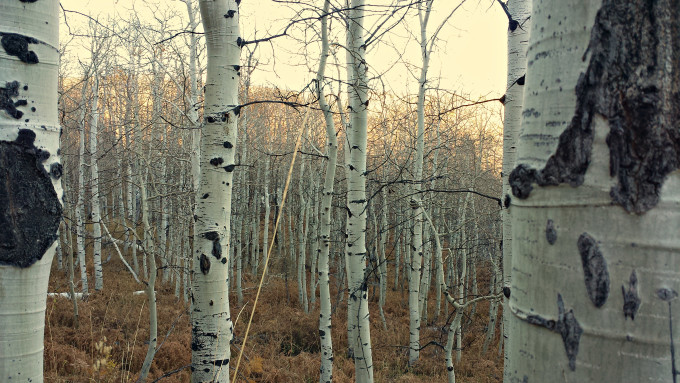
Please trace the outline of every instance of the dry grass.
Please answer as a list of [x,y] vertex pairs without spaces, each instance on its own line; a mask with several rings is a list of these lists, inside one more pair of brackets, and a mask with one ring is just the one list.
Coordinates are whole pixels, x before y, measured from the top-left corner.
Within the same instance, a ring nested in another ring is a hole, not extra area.
[[[45,334],[45,382],[135,382],[147,349],[148,329],[148,314],[145,295],[132,296],[132,292],[144,288],[135,282],[118,259],[113,258],[104,268],[104,291],[91,294],[87,301],[79,301],[80,325],[75,329],[71,302],[63,298],[48,298]],[[317,382],[319,374],[318,305],[307,315],[299,308],[296,285],[290,282],[287,290],[281,278],[271,277],[264,288],[252,326],[238,382]],[[446,382],[443,350],[434,345],[425,348],[417,365],[409,369],[407,365],[408,313],[405,296],[389,288],[385,311],[388,329],[384,331],[377,312],[377,296],[370,302],[375,382]],[[170,332],[155,358],[151,369],[149,382],[190,363],[190,325],[187,307],[174,297],[174,283],[158,284],[158,333],[160,342]],[[466,328],[463,342],[464,350],[461,362],[454,364],[458,381],[480,383],[499,382],[502,376],[502,357],[498,356],[498,336],[486,356],[481,353],[488,313],[488,303],[480,303]],[[334,378],[335,383],[353,382],[354,368],[346,353],[346,307],[343,301],[333,314]],[[248,289],[245,295],[246,307],[235,326],[236,339],[232,348],[232,361],[236,360],[254,296],[255,289]],[[447,341],[443,327],[448,316],[445,311],[436,323],[421,326],[422,345],[432,340],[443,345]],[[52,272],[49,288],[52,293],[68,291],[65,273],[55,268]],[[164,383],[189,382],[189,372],[186,368],[159,381]],[[232,318],[236,317],[241,308],[232,303]],[[434,297],[430,297],[430,319],[434,314]],[[246,286],[254,286],[248,280]],[[231,302],[237,302],[232,295]]]

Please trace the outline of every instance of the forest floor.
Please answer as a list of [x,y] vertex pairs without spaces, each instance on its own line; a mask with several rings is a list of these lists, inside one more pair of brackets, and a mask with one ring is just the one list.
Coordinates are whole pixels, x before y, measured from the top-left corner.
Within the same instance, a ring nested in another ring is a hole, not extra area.
[[[67,298],[48,297],[45,333],[45,382],[136,382],[148,345],[148,307],[145,294],[132,295],[145,287],[136,282],[118,259],[113,258],[104,268],[104,289],[78,301],[79,323],[75,326],[72,302]],[[318,382],[319,374],[318,299],[307,314],[301,309],[297,296],[297,285],[290,281],[287,285],[281,276],[270,276],[262,290],[236,382]],[[421,345],[434,342],[421,351],[419,364],[408,368],[408,312],[406,292],[393,291],[390,285],[384,310],[388,329],[383,328],[378,312],[377,287],[370,305],[375,382],[446,382],[446,370],[442,346],[447,342],[446,323],[451,320],[451,309],[445,308],[436,322],[421,326]],[[159,381],[164,383],[189,382],[191,333],[188,306],[174,295],[174,282],[161,283],[160,272],[157,287],[159,349],[152,366],[148,382]],[[462,359],[455,363],[457,382],[488,383],[501,381],[503,359],[498,350],[499,337],[497,328],[495,340],[487,353],[482,356],[482,346],[488,321],[488,302],[481,302],[473,314],[467,316],[464,330]],[[346,303],[344,298],[333,312],[334,383],[354,382],[354,366],[347,356]],[[244,306],[238,306],[235,295],[231,294],[231,314],[235,321],[235,339],[232,346],[232,372],[241,347],[256,290],[255,280],[245,279]],[[57,270],[55,259],[49,285],[49,292],[68,292],[67,272]],[[429,303],[429,318],[434,316],[436,299],[432,296]],[[333,276],[331,281],[333,305],[338,297]]]

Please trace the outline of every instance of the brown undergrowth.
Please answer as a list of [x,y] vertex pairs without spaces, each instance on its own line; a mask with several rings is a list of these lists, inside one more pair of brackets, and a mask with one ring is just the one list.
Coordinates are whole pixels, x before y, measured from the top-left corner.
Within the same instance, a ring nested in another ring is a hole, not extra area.
[[[48,298],[45,333],[45,381],[57,383],[76,382],[135,382],[146,354],[148,338],[148,313],[145,295],[133,295],[134,291],[143,290],[144,286],[135,282],[117,258],[104,265],[104,290],[92,293],[87,299],[79,302],[79,327],[75,328],[72,302],[64,298]],[[239,372],[238,382],[317,382],[319,374],[318,301],[306,315],[298,303],[296,283],[286,284],[281,276],[271,276],[263,288]],[[446,382],[443,347],[447,336],[445,325],[451,318],[451,310],[444,306],[438,319],[432,322],[436,311],[434,293],[430,297],[428,317],[432,323],[423,324],[421,332],[421,345],[433,342],[422,350],[419,363],[409,369],[407,365],[408,311],[406,294],[388,288],[385,310],[387,331],[383,327],[377,312],[377,287],[371,301],[371,325],[375,378],[375,382]],[[148,382],[176,383],[189,381],[190,345],[191,339],[188,309],[182,300],[174,297],[174,282],[162,282],[159,274],[157,290],[158,308],[158,340],[162,344],[154,360]],[[454,364],[458,382],[490,383],[502,381],[502,358],[498,351],[499,334],[485,356],[481,353],[488,317],[488,303],[482,302],[476,306],[474,315],[467,317],[464,332],[462,360]],[[346,305],[343,299],[333,313],[334,379],[336,383],[353,382],[354,368],[347,355],[346,322]],[[254,279],[246,279],[243,308],[237,305],[235,296],[231,296],[233,318],[238,318],[232,350],[232,370],[235,366],[255,294]],[[66,273],[53,267],[48,291],[53,292],[68,292]],[[336,304],[337,290],[332,289],[332,302]],[[480,273],[480,286],[486,285],[484,274]]]

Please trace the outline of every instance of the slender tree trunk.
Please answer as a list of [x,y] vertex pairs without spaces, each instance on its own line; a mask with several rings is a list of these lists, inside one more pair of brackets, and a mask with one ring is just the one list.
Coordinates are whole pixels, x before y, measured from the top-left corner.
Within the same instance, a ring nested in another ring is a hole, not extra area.
[[2,228],[0,239],[0,331],[0,380],[7,382],[43,382],[43,349],[46,300],[50,269],[56,248],[62,211],[61,196],[61,173],[57,100],[59,4],[56,0],[33,3],[5,1],[0,5],[2,42],[0,59],[0,93],[4,97],[0,114],[0,173],[2,189],[0,196],[0,213]]
[[[156,352],[157,340],[157,313],[156,304],[155,285],[157,273],[155,258],[155,248],[149,220],[149,210],[147,196],[146,184],[142,183],[140,186],[142,209],[142,218],[145,235],[146,243],[144,250],[145,256],[148,260],[148,265],[150,269],[146,290],[149,312],[149,340],[147,352],[143,363],[138,382],[145,382],[151,367]],[[146,173],[149,173],[149,167],[146,167]]]
[[85,121],[87,105],[85,101],[86,97],[89,73],[86,73],[81,95],[81,99],[82,107],[79,122],[79,155],[80,163],[78,169],[78,198],[76,204],[76,238],[78,254],[78,259],[81,275],[81,290],[83,294],[88,294],[88,281],[86,265],[85,239],[86,231],[83,217],[85,213],[83,212],[85,193]]
[[422,269],[423,245],[423,208],[420,202],[421,196],[423,173],[424,139],[425,128],[424,109],[430,53],[428,49],[427,28],[433,2],[428,0],[424,6],[421,4],[418,9],[420,25],[420,46],[422,63],[418,85],[419,85],[417,105],[417,119],[416,150],[414,167],[415,181],[413,187],[413,195],[411,202],[414,218],[413,222],[412,251],[409,285],[409,334],[409,365],[413,365],[419,360],[421,316],[422,309],[421,304],[422,298],[420,293]]
[[331,331],[331,308],[329,266],[332,220],[332,201],[338,152],[338,145],[332,112],[326,100],[324,88],[326,63],[329,53],[329,46],[327,16],[330,6],[330,0],[324,0],[323,15],[321,19],[321,33],[322,45],[321,58],[317,72],[316,83],[316,90],[319,106],[323,113],[326,131],[328,160],[326,166],[320,210],[320,237],[322,242],[319,254],[318,266],[319,280],[319,302],[320,306],[319,329],[321,352],[320,383],[331,383],[333,372],[333,351]]
[[92,89],[92,98],[90,108],[90,151],[91,191],[92,215],[93,237],[93,254],[94,264],[95,290],[99,291],[103,289],[103,273],[101,255],[102,243],[101,239],[102,235],[100,223],[101,217],[100,206],[99,183],[99,173],[97,161],[98,154],[97,148],[99,113],[98,97],[99,89],[99,75],[96,73],[97,69],[95,66]]
[[384,307],[386,299],[387,285],[387,269],[386,248],[388,236],[387,209],[385,190],[384,187],[381,191],[382,206],[381,215],[381,220],[379,234],[376,230],[376,233],[379,237],[378,269],[380,279],[379,306],[379,311],[384,330],[387,330],[387,325],[384,311]]
[[192,382],[229,382],[230,343],[233,333],[233,324],[230,316],[227,278],[228,274],[227,256],[230,243],[230,222],[233,174],[235,166],[235,147],[237,141],[238,97],[241,39],[239,35],[239,14],[238,3],[233,0],[199,0],[207,47],[208,66],[205,88],[205,124],[202,130],[200,170],[200,180],[196,196],[197,200],[195,231],[194,239],[195,243],[192,292],[193,298],[192,327]]
[[264,216],[263,229],[263,233],[262,246],[264,257],[269,248],[269,225],[271,208],[270,207],[269,181],[270,175],[270,159],[268,155],[265,161],[264,179],[263,180],[264,184],[264,188],[263,203],[265,212]]
[[348,142],[347,149],[349,153],[347,207],[347,241],[346,252],[350,301],[355,302],[348,315],[356,318],[356,329],[351,335],[355,337],[354,359],[357,382],[366,383],[373,381],[373,369],[368,302],[368,285],[365,272],[367,259],[366,242],[366,177],[368,102],[367,64],[365,57],[366,49],[363,24],[364,20],[364,0],[352,0],[349,13],[347,41],[349,107],[350,123],[348,130]]
[[[309,309],[307,297],[306,284],[306,272],[305,268],[306,262],[306,238],[305,231],[306,223],[309,219],[307,205],[307,201],[304,195],[305,191],[304,180],[305,160],[299,162],[300,163],[298,192],[299,190],[300,211],[297,224],[298,228],[298,250],[297,267],[298,295],[300,304],[306,313],[308,313]],[[306,130],[306,127],[302,128]]]

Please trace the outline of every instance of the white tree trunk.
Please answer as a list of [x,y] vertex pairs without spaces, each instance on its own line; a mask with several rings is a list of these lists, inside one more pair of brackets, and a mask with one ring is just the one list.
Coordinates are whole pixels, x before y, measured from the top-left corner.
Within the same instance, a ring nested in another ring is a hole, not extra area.
[[93,73],[92,98],[90,108],[90,150],[91,192],[92,214],[93,238],[93,256],[94,264],[95,290],[99,291],[103,289],[103,275],[101,255],[102,243],[101,239],[102,235],[100,223],[101,218],[99,194],[99,173],[97,161],[98,152],[97,151],[97,145],[99,114],[98,108],[99,78],[97,71],[98,67],[95,67]]
[[310,279],[309,298],[310,304],[313,309],[316,301],[316,292],[318,284],[317,277],[317,269],[318,255],[320,251],[319,232],[319,207],[320,201],[318,197],[319,186],[315,176],[312,181],[313,187],[311,187],[313,199],[312,198],[313,207],[311,216],[312,218],[310,225],[310,232],[308,235],[312,238],[311,251]]
[[50,269],[58,239],[57,233],[62,213],[61,165],[59,155],[59,143],[60,129],[58,125],[57,98],[59,4],[55,0],[30,3],[15,1],[0,1],[0,32],[3,36],[0,53],[0,161],[2,193],[0,193],[0,218],[3,229],[0,238],[0,352],[0,380],[9,382],[22,381],[43,382],[43,348],[46,298]]
[[512,281],[510,303],[512,333],[508,343],[510,376],[505,381],[653,382],[677,382],[674,335],[680,328],[673,316],[677,311],[677,293],[680,289],[678,228],[680,191],[678,122],[680,118],[680,60],[679,47],[680,3],[676,0],[650,2],[629,0],[567,1],[534,1],[522,129],[515,168],[508,179],[512,188]]
[[379,311],[384,330],[387,330],[387,325],[384,313],[384,306],[386,301],[387,283],[387,275],[388,277],[387,269],[386,248],[388,237],[387,207],[387,203],[385,190],[384,187],[381,191],[382,207],[379,234],[377,230],[375,235],[379,235],[378,267],[379,277],[380,277],[379,306]]
[[368,102],[367,66],[365,57],[366,49],[363,24],[364,20],[364,0],[352,0],[349,13],[347,41],[349,109],[350,123],[347,130],[348,140],[347,150],[349,150],[347,208],[347,241],[346,252],[348,275],[349,300],[354,303],[348,313],[349,316],[356,318],[356,328],[350,332],[354,339],[355,348],[353,352],[357,382],[366,383],[373,381],[373,369],[368,302],[368,287],[365,272],[367,258],[366,243],[366,177]]
[[331,383],[333,372],[333,352],[331,330],[331,305],[329,271],[329,263],[332,222],[331,218],[333,193],[338,151],[338,145],[332,112],[326,100],[324,88],[326,63],[329,53],[328,24],[326,15],[330,8],[330,0],[324,0],[323,15],[321,19],[321,38],[322,46],[319,66],[317,71],[316,84],[316,90],[319,106],[323,113],[326,129],[328,162],[327,162],[320,209],[320,237],[322,242],[318,258],[319,294],[320,313],[319,318],[319,330],[321,350],[321,362],[319,383]]
[[[140,186],[142,209],[142,217],[146,243],[144,256],[148,259],[148,265],[150,270],[149,277],[146,288],[146,292],[149,309],[149,340],[147,352],[143,363],[138,382],[144,383],[149,372],[156,352],[157,340],[157,315],[155,289],[155,285],[157,273],[155,258],[155,249],[152,232],[149,220],[149,210],[147,196],[146,184],[142,183]],[[145,173],[149,173],[149,168],[147,165]]]
[[[509,16],[508,43],[507,86],[504,103],[503,152],[502,169],[502,198],[503,202],[501,214],[503,238],[502,244],[503,288],[505,297],[503,303],[503,335],[504,343],[512,334],[509,322],[510,314],[508,303],[511,282],[512,238],[510,214],[511,210],[511,192],[508,177],[514,167],[517,147],[517,141],[521,122],[525,77],[527,69],[527,52],[531,23],[530,16],[531,0],[513,0],[506,3]],[[504,363],[507,367],[508,359],[508,347],[504,347]],[[509,377],[509,369],[504,368],[504,379]]]
[[200,180],[197,192],[196,222],[192,293],[193,297],[192,328],[192,382],[229,382],[230,343],[233,333],[233,324],[230,316],[228,290],[228,261],[226,257],[230,243],[230,223],[233,171],[235,166],[235,146],[237,142],[238,90],[240,71],[240,51],[243,41],[239,35],[239,11],[237,2],[233,0],[199,1],[207,46],[208,63],[205,90],[205,123],[202,129],[200,172]]
[[270,160],[269,156],[266,156],[265,163],[264,179],[263,180],[264,184],[264,188],[263,203],[265,212],[264,216],[263,229],[263,233],[262,246],[264,257],[269,248],[269,232],[270,210],[271,212],[270,203],[269,185],[270,171]]
[[[298,228],[298,247],[297,270],[298,294],[300,304],[307,314],[309,310],[306,287],[306,272],[305,268],[306,262],[306,242],[305,227],[309,220],[306,197],[304,196],[305,192],[304,180],[305,182],[304,172],[306,163],[301,159],[300,164],[298,190],[299,194],[300,208],[297,224]],[[306,130],[306,126],[302,128]]]
[[88,281],[86,265],[85,239],[86,231],[83,217],[85,213],[83,212],[85,193],[85,120],[87,107],[85,100],[86,98],[89,73],[85,73],[85,81],[81,93],[81,110],[79,122],[79,159],[80,161],[78,169],[78,196],[75,208],[76,222],[76,236],[78,259],[81,275],[81,290],[84,294],[88,294]]

